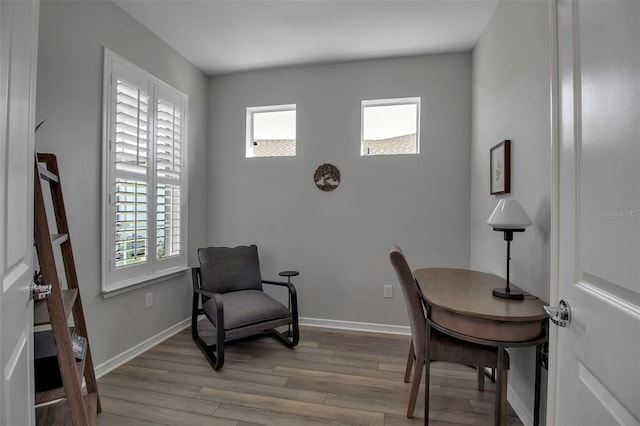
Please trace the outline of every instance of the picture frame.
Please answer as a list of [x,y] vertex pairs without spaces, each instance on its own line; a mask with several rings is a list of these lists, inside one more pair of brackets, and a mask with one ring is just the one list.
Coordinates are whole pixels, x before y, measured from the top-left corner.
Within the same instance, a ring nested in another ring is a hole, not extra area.
[[510,192],[510,140],[505,140],[490,148],[490,195],[506,194]]

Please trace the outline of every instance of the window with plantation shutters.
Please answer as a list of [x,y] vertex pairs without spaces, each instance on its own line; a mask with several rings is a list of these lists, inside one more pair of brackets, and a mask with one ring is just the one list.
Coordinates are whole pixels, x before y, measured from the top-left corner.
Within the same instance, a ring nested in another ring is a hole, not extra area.
[[103,292],[107,293],[176,273],[186,269],[185,243],[186,192],[185,155],[187,143],[186,130],[187,97],[105,48],[104,105],[104,171],[103,175],[105,198],[103,213]]

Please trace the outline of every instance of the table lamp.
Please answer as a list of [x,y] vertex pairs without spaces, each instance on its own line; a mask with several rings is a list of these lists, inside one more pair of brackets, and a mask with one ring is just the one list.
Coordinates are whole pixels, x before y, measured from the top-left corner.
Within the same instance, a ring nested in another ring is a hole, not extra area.
[[532,222],[523,209],[519,202],[514,199],[501,199],[487,221],[488,225],[492,226],[494,231],[500,231],[504,232],[504,239],[507,243],[506,283],[505,288],[494,288],[492,292],[493,296],[509,299],[522,300],[524,297],[523,293],[510,290],[510,271],[509,267],[510,257],[510,243],[513,239],[513,232],[524,232],[526,227],[530,226]]

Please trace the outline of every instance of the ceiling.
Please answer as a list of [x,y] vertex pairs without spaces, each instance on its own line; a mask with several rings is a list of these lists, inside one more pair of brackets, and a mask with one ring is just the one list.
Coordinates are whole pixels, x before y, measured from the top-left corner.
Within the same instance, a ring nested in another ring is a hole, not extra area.
[[497,5],[497,0],[203,0],[113,0],[118,6],[180,53],[209,76],[250,70],[307,64],[312,64],[470,50],[475,45]]

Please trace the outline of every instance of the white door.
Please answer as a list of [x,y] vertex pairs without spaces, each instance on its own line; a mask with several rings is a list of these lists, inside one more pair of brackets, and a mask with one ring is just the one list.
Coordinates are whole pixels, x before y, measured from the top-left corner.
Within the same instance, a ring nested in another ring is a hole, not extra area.
[[0,290],[0,424],[4,426],[34,425],[33,352],[32,344],[33,326],[33,304],[30,297],[30,284],[34,273],[33,222],[33,195],[35,82],[37,51],[37,30],[40,4],[36,1],[9,1],[1,0],[0,5],[0,88],[1,95],[0,114],[0,197],[2,204],[0,211],[0,271],[3,275]]
[[553,221],[552,300],[557,303],[561,298],[570,304],[572,317],[566,328],[551,325],[549,391],[547,424],[562,426],[640,425],[640,1],[581,1],[559,0],[552,4],[552,23],[557,20],[557,48],[555,59],[558,66],[553,94],[555,113]]

